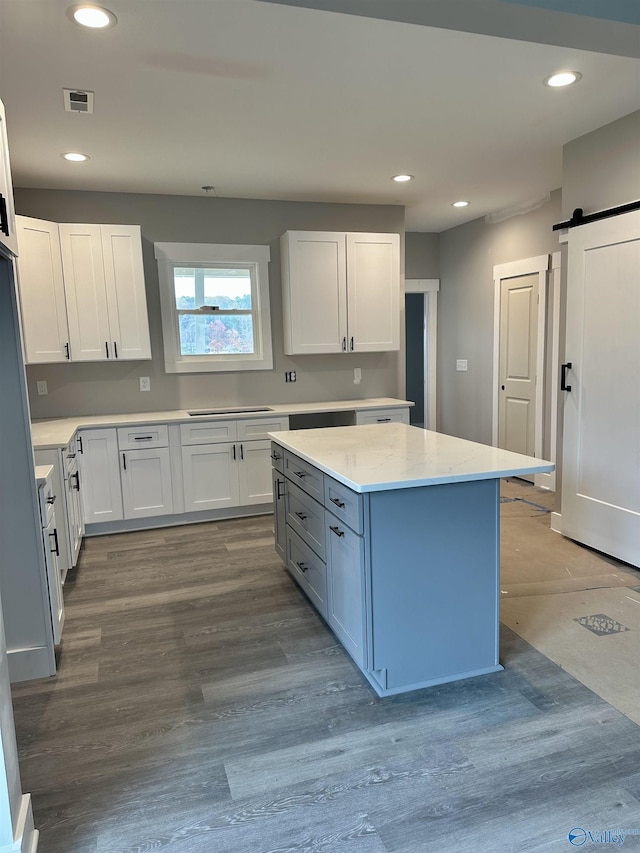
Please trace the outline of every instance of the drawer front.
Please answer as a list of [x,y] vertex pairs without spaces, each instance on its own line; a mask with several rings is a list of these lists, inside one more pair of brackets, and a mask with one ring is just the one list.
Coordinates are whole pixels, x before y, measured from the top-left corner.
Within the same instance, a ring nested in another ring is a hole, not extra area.
[[279,471],[280,473],[284,474],[284,458],[285,452],[282,447],[274,442],[271,442],[271,453],[272,467]]
[[237,440],[237,424],[235,420],[229,421],[215,421],[181,424],[180,428],[181,440],[181,446],[217,443],[233,441]]
[[392,422],[410,424],[409,411],[405,407],[404,409],[392,409],[386,410],[382,409],[376,410],[367,410],[356,412],[356,425],[366,424],[385,423]]
[[355,492],[325,475],[324,487],[325,493],[325,507],[334,515],[358,534],[363,534],[363,495]]
[[285,416],[272,417],[256,418],[237,421],[237,440],[242,441],[256,439],[269,439],[269,432],[288,430],[289,426],[289,419]]
[[320,502],[324,502],[324,474],[316,468],[288,451],[285,451],[285,464],[284,473],[289,479],[306,492]]
[[148,426],[122,427],[117,429],[118,443],[119,450],[129,450],[159,447],[168,447],[168,425],[158,424]]
[[292,576],[305,592],[323,618],[327,619],[327,588],[326,565],[304,542],[289,526],[287,532],[287,552],[289,556],[287,566]]
[[290,482],[286,490],[286,518],[287,522],[319,557],[324,560],[325,552],[324,507]]
[[76,470],[78,462],[78,448],[75,436],[72,440],[62,451],[63,470],[65,471],[65,479]]

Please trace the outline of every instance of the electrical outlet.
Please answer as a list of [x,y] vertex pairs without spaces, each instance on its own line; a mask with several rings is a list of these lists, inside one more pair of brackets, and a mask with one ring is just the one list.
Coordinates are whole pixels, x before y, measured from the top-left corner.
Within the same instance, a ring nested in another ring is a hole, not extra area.
[[296,382],[296,371],[287,371],[289,372],[285,372],[285,382]]
[[38,395],[47,395],[48,391],[47,382],[44,380],[38,380],[37,383],[37,391]]
[[357,367],[355,368],[354,369],[354,374],[353,383],[356,384],[360,384],[362,376],[362,373],[361,368]]
[[456,362],[456,371],[460,371],[465,372],[468,370],[468,363],[467,359],[457,359]]
[[150,377],[139,377],[139,387],[141,392],[146,392],[150,391]]

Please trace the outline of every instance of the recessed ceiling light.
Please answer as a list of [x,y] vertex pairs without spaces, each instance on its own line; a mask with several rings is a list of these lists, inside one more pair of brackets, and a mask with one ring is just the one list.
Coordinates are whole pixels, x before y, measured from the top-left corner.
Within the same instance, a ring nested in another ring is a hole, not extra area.
[[78,4],[68,8],[67,15],[73,21],[85,27],[96,29],[103,29],[115,26],[117,19],[115,15],[109,10],[97,5],[91,4]]
[[69,152],[61,154],[62,158],[68,161],[75,162],[83,162],[89,160],[90,156],[82,153],[76,152]]
[[393,176],[392,180],[396,182],[406,182],[410,181],[414,179],[414,175],[404,174],[401,174]]
[[463,208],[469,206],[470,202],[465,200],[460,200],[453,203],[451,205],[457,208]]
[[582,75],[578,72],[574,71],[563,71],[561,72],[557,72],[544,79],[544,85],[554,88],[559,88],[568,86],[580,80]]

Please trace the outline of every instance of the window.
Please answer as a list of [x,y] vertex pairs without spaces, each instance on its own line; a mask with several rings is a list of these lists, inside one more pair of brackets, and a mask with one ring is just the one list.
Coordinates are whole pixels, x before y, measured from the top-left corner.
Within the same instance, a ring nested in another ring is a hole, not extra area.
[[155,243],[154,248],[158,264],[166,371],[171,373],[231,371],[273,369],[268,278],[269,248],[264,246],[164,243]]

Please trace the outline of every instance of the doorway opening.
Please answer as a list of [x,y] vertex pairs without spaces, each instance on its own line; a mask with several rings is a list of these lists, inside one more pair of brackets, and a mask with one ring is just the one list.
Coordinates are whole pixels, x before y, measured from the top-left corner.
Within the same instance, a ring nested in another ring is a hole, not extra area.
[[439,279],[410,279],[405,281],[405,350],[406,382],[405,397],[416,404],[410,411],[410,424],[432,430],[436,430],[436,364],[437,340],[437,297],[439,286]]

